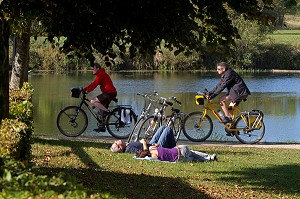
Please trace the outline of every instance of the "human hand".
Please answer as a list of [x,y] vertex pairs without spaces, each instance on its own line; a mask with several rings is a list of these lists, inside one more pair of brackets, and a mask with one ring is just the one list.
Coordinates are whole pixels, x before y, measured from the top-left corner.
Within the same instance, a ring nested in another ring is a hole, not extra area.
[[211,100],[211,96],[207,94],[206,96],[205,94],[205,98],[209,100]]
[[84,94],[88,94],[88,91],[87,91],[83,89],[81,89],[81,92]]
[[157,146],[150,146],[149,148],[150,152],[152,150],[156,150],[157,148]]
[[138,142],[142,143],[146,143],[145,139],[142,139]]

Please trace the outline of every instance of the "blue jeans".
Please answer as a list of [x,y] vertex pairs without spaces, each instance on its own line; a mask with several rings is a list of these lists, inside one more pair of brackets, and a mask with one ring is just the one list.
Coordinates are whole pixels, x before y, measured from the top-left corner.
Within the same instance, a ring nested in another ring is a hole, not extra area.
[[191,150],[186,146],[184,145],[179,145],[178,148],[180,152],[180,154],[178,158],[178,161],[187,162],[208,161],[212,160],[211,159],[211,156],[208,154],[202,152]]
[[161,147],[166,148],[172,148],[176,146],[176,143],[172,129],[169,127],[161,126],[156,132],[150,141],[149,144],[157,144]]

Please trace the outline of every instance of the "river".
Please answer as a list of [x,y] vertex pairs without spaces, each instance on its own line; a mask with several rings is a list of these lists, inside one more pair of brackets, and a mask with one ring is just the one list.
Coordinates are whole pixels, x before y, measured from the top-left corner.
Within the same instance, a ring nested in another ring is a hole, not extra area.
[[[264,120],[266,128],[266,132],[262,142],[293,142],[300,143],[300,89],[299,85],[300,79],[300,73],[272,73],[262,72],[260,73],[244,73],[240,74],[248,86],[252,94],[247,101],[240,104],[240,110],[246,110],[259,109],[263,111],[265,115]],[[156,91],[163,97],[174,96],[183,103],[181,106],[176,105],[175,107],[181,109],[185,114],[203,108],[196,105],[194,100],[194,96],[197,91],[202,91],[206,88],[210,91],[218,82],[220,77],[216,73],[202,72],[111,72],[110,75],[118,91],[119,104],[131,104],[138,115],[144,105],[144,100],[136,93],[144,93]],[[29,76],[29,82],[33,85],[34,89],[33,103],[34,107],[34,120],[35,134],[40,135],[61,135],[56,126],[56,118],[58,113],[64,106],[77,104],[79,100],[75,98],[70,98],[70,87],[83,87],[89,84],[94,77],[89,70],[88,72],[77,72],[61,74],[49,73],[31,73]],[[210,139],[236,141],[236,139],[225,135],[224,129],[218,121],[214,120],[214,129],[213,134]],[[96,133],[92,131],[96,126],[95,121],[89,116],[89,125],[84,135],[98,136],[107,135],[107,133]],[[94,96],[100,91],[97,87],[88,97]]]

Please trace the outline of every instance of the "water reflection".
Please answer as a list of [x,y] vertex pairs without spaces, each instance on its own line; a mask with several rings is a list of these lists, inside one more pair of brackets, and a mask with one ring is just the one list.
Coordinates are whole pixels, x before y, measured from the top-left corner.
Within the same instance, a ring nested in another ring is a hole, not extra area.
[[[252,93],[246,102],[241,103],[240,108],[244,110],[261,109],[265,114],[266,134],[262,141],[269,142],[300,142],[299,132],[300,130],[300,99],[299,101],[300,90],[299,85],[300,75],[294,74],[290,75],[284,74],[260,74],[242,74],[246,82]],[[147,92],[156,91],[164,97],[175,96],[182,102],[182,106],[174,106],[187,113],[203,108],[195,105],[194,98],[196,91],[202,91],[206,88],[211,89],[219,81],[219,77],[215,73],[193,72],[139,72],[135,73],[127,72],[110,74],[118,90],[118,94],[119,104],[131,104],[138,114],[144,105],[142,97],[135,95],[139,92],[143,93]],[[80,100],[70,97],[70,87],[83,87],[89,84],[94,78],[90,72],[82,73],[57,74],[31,74],[30,81],[33,85],[35,90],[33,99],[34,109],[34,122],[36,133],[42,135],[60,135],[56,125],[56,117],[61,108],[68,105],[76,105]],[[237,139],[225,136],[224,127],[216,121],[214,121],[214,132],[210,139],[235,140]],[[96,134],[91,131],[95,128],[96,124],[93,118],[89,118],[89,125],[86,134],[97,135],[102,136],[102,133]],[[95,95],[99,92],[98,88],[88,96],[91,97]]]

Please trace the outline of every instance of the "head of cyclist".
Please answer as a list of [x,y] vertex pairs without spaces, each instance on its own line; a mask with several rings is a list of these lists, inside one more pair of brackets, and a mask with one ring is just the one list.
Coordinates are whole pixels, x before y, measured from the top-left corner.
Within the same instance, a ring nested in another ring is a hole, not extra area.
[[124,152],[126,148],[126,143],[121,140],[117,140],[111,145],[110,149],[112,152],[119,153]]
[[93,68],[92,66],[92,71],[93,75],[96,75],[101,68],[101,65],[97,63],[94,63]]
[[229,65],[225,62],[221,62],[217,64],[217,71],[219,75],[223,75],[229,68]]

